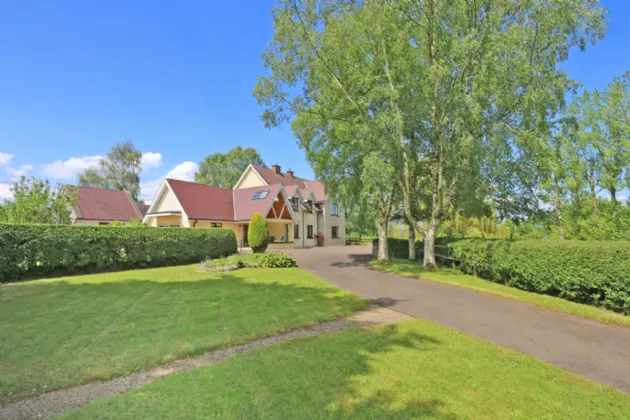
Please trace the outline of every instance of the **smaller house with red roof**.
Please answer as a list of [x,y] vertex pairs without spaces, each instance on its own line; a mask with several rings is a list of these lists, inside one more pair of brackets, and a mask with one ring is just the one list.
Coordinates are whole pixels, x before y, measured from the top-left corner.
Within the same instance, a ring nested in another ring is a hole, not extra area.
[[74,224],[81,225],[106,225],[116,221],[127,223],[130,219],[142,220],[147,211],[149,206],[135,202],[129,193],[123,191],[81,186],[66,186],[66,188],[71,188],[73,192],[77,194],[77,201],[76,205],[72,210],[71,217]]
[[292,170],[282,173],[279,165],[273,165],[271,169],[249,164],[233,189],[227,189],[191,182],[169,179],[164,181],[143,220],[148,226],[163,227],[219,228],[228,228],[234,231],[240,246],[247,246],[247,235],[249,222],[254,212],[264,215],[269,227],[272,248],[295,247],[310,247],[320,245],[345,244],[345,218],[340,205],[328,202],[323,183],[296,177]]

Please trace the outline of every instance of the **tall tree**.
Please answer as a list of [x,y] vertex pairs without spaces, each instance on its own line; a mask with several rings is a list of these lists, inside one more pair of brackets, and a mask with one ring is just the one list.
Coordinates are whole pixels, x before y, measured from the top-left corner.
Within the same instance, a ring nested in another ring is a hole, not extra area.
[[119,190],[128,192],[137,202],[140,191],[140,178],[142,154],[134,145],[132,141],[128,139],[115,145],[105,157],[100,160],[98,168],[90,168],[85,170],[79,177],[79,185],[100,188],[105,188]]
[[[573,45],[582,48],[603,36],[606,12],[593,0],[579,0],[568,2],[494,0],[464,1],[401,1],[282,0],[274,10],[274,39],[263,57],[272,75],[260,78],[254,94],[267,108],[262,117],[270,127],[291,120],[293,129],[311,161],[320,161],[320,153],[324,150],[333,156],[345,156],[377,149],[396,172],[392,180],[401,190],[406,216],[424,238],[424,265],[435,266],[434,241],[437,230],[451,207],[459,205],[462,197],[484,193],[506,214],[532,210],[536,203],[537,154],[545,137],[538,134],[548,131],[548,117],[563,104],[566,89],[572,86],[565,73],[556,68],[557,63],[565,59]],[[413,208],[425,209],[427,218],[417,219]],[[328,174],[314,164],[316,173],[325,179]],[[370,143],[357,145],[357,139],[371,139]],[[351,164],[339,168],[343,173],[352,168]]]
[[57,224],[71,224],[71,210],[76,204],[77,197],[72,191],[53,187],[49,182],[22,176],[20,180],[16,182],[11,190],[13,194],[13,200],[0,205],[0,222],[7,223],[34,223]]
[[253,164],[265,167],[265,164],[257,150],[250,147],[244,149],[240,146],[237,146],[226,153],[216,153],[208,155],[199,165],[199,169],[195,175],[195,182],[229,189],[233,188],[248,165]]

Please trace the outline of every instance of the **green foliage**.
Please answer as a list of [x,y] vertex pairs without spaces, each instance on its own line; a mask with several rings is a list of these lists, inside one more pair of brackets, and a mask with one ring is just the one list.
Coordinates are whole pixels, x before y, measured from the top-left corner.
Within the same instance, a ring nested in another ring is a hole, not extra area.
[[235,235],[231,229],[179,229],[116,227],[104,226],[100,227],[65,225],[30,225],[0,224],[0,282],[47,276],[87,273],[126,269],[178,265],[198,262],[206,258],[217,258],[236,253],[237,247]]
[[202,262],[200,266],[202,271],[211,272],[227,272],[236,270],[242,268],[286,268],[297,267],[297,262],[292,256],[282,253],[272,253],[266,254],[259,253],[255,254],[251,254],[233,255],[226,258],[214,259],[209,259]]
[[452,241],[449,245],[461,271],[524,290],[558,297],[575,302],[604,307],[614,311],[630,315],[630,243],[610,241],[547,241],[523,240],[515,241],[471,239]]
[[99,168],[87,168],[79,177],[79,185],[97,188],[104,188],[125,191],[131,194],[134,200],[138,202],[138,196],[140,192],[140,178],[142,154],[134,145],[132,141],[128,139],[123,142],[116,144],[106,156],[99,161]]
[[246,168],[250,164],[267,167],[256,149],[249,147],[244,149],[240,146],[237,146],[226,153],[216,153],[206,156],[204,160],[199,164],[199,168],[195,175],[195,182],[229,189],[233,188]]
[[[389,257],[390,259],[399,258],[405,258],[405,259],[409,257],[409,239],[396,238],[388,237],[387,242],[388,243]],[[418,257],[422,256],[423,252],[423,243],[419,241],[416,241],[416,256]],[[374,249],[378,249],[378,237],[377,239],[373,239],[372,243]]]
[[267,248],[269,241],[269,231],[267,223],[264,218],[260,213],[253,213],[248,229],[248,242],[254,253],[264,253]]
[[[529,215],[538,205],[540,166],[537,158],[546,145],[550,118],[564,106],[567,90],[576,86],[559,67],[572,50],[582,50],[603,37],[608,12],[595,1],[436,1],[385,1],[353,2],[333,0],[294,1],[280,0],[273,11],[274,37],[262,57],[269,74],[259,78],[253,94],[265,108],[262,118],[269,127],[289,121],[318,178],[339,189],[364,194],[367,186],[378,200],[380,218],[387,216],[387,196],[379,193],[383,186],[395,186],[401,193],[407,219],[430,243],[451,208],[478,209],[491,200],[501,218]],[[380,162],[370,179],[366,163],[368,155]],[[433,264],[431,251],[425,255],[425,264]]]
[[295,259],[291,256],[287,254],[283,253],[270,253],[266,254],[262,254],[260,260],[263,266],[269,268],[287,268],[296,267],[297,263]]
[[55,191],[48,180],[43,181],[33,178],[27,178],[23,176],[15,183],[12,189],[14,199],[0,205],[0,223],[35,223],[58,224],[71,224],[71,210],[76,204],[77,195],[67,188],[59,188]]

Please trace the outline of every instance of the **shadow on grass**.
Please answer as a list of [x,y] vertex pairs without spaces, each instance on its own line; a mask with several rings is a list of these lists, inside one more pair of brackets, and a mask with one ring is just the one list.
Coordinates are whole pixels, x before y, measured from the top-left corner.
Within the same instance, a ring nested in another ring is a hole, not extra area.
[[396,354],[401,348],[421,354],[440,344],[435,338],[400,328],[395,325],[348,330],[284,343],[230,358],[219,364],[164,378],[140,390],[106,400],[97,401],[72,414],[69,418],[190,418],[201,412],[208,418],[364,418],[387,419],[433,418],[454,419],[443,402],[435,398],[426,400],[405,387],[405,378],[397,378]]
[[17,284],[3,287],[0,294],[0,315],[3,337],[0,341],[0,369],[2,376],[0,391],[0,403],[86,382],[109,379],[136,370],[143,370],[174,359],[200,354],[208,350],[239,344],[299,327],[303,327],[330,320],[365,308],[366,302],[360,298],[335,288],[303,272],[259,269],[219,275],[192,272],[181,273],[173,271],[174,281],[168,281],[168,271],[155,281],[145,278],[137,272],[117,273],[114,281],[96,282],[92,276],[79,283],[76,279],[53,282]]

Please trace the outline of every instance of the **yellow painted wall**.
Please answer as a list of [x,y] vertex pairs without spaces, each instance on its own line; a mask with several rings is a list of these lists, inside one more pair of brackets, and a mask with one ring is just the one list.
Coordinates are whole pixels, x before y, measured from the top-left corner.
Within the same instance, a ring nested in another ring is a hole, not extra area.
[[[237,243],[239,247],[241,246],[243,237],[243,228],[242,223],[237,223],[216,221],[215,223],[222,223],[222,228],[230,229],[234,232],[237,239]],[[194,227],[201,228],[212,228],[212,221],[206,221],[198,220]]]
[[269,236],[274,236],[276,241],[281,241],[281,237],[286,236],[285,224],[289,226],[288,229],[288,236],[287,241],[292,242],[293,240],[293,234],[294,232],[293,223],[275,222],[268,222],[269,232]]
[[167,188],[162,196],[159,200],[154,211],[155,212],[178,211],[183,211],[179,205],[175,196],[169,188]]
[[171,215],[173,216],[163,216],[151,217],[149,221],[149,226],[157,227],[163,224],[178,224],[183,227],[187,227],[182,223],[184,218],[183,216]]
[[248,168],[244,177],[242,178],[240,183],[236,186],[238,190],[239,189],[255,187],[262,186],[266,185],[255,172],[255,171],[250,168]]

